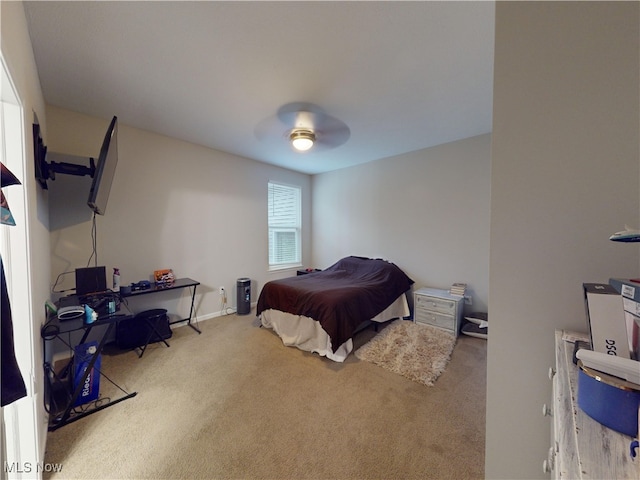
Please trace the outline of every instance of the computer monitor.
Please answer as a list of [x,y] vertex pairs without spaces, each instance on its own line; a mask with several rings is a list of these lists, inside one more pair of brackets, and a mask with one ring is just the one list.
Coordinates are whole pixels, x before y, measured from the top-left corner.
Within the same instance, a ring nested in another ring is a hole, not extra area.
[[96,267],[79,268],[75,270],[76,286],[76,295],[85,295],[107,291],[106,272],[106,266],[100,266]]

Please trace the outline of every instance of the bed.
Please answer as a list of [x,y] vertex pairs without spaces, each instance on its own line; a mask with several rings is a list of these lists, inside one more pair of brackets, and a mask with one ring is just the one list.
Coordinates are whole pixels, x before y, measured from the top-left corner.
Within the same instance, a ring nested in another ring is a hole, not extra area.
[[338,362],[343,362],[353,349],[352,336],[369,322],[385,322],[392,319],[410,316],[406,293],[414,282],[397,266],[385,260],[351,256],[343,258],[327,269],[303,275],[267,282],[262,289],[258,299],[256,315],[260,317],[261,325],[275,331],[285,345],[316,353]]

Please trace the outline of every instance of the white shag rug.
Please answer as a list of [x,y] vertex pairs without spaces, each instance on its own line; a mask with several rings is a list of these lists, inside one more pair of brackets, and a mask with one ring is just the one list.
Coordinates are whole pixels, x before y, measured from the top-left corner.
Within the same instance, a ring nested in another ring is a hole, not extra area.
[[431,326],[404,320],[396,320],[355,352],[355,356],[361,360],[370,362],[392,372],[399,374],[413,381],[429,386],[433,386],[435,381],[446,368],[456,341],[454,335],[442,330]]

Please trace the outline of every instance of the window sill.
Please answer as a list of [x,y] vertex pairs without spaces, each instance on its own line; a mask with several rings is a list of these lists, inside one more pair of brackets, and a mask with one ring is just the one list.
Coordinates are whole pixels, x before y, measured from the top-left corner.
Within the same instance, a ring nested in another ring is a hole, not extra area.
[[300,264],[292,264],[273,266],[269,266],[268,271],[269,272],[280,272],[288,270],[296,270],[302,266],[301,262]]

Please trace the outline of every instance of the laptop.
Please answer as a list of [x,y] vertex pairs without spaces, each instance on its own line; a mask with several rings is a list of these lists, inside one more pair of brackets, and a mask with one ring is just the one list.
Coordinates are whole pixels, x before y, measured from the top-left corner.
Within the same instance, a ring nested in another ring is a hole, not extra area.
[[103,293],[107,291],[106,272],[106,267],[104,266],[97,267],[79,268],[75,270],[76,294],[80,296],[99,293]]

